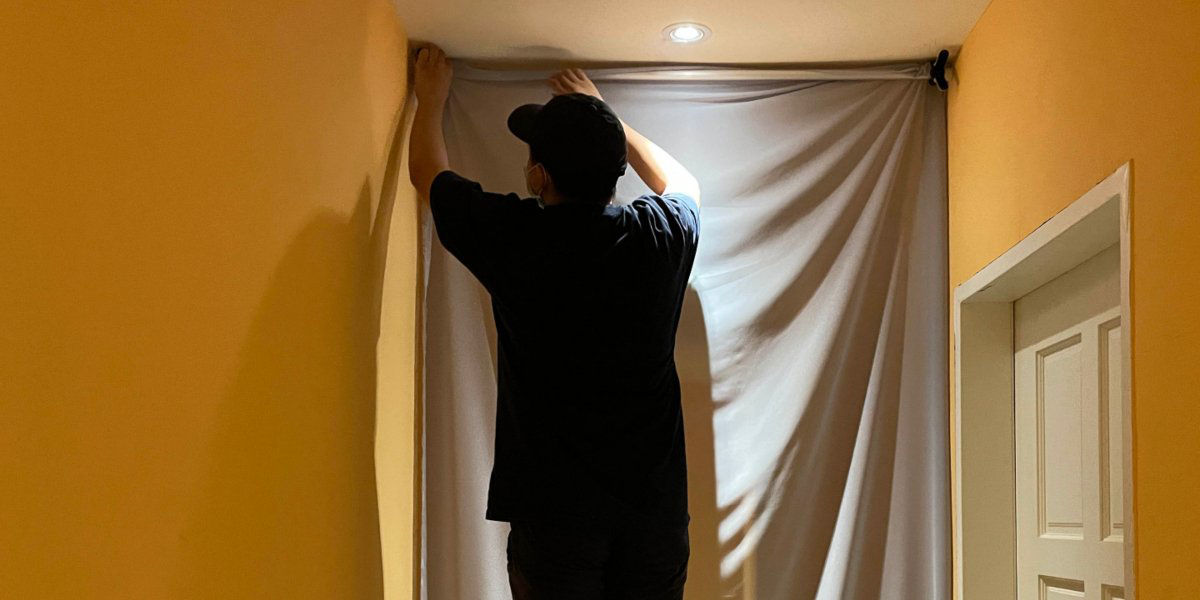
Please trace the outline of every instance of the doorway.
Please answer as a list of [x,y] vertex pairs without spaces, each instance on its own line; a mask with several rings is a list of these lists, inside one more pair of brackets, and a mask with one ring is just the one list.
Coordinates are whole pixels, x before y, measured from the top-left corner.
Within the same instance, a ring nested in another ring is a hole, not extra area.
[[1129,222],[1129,164],[1125,165],[955,290],[956,415],[954,525],[956,599],[1011,598],[1026,600],[1054,598],[1133,599],[1130,449]]

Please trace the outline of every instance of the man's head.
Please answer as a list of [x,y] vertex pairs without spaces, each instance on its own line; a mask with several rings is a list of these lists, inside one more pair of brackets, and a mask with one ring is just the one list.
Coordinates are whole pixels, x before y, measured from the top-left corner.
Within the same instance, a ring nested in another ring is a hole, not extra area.
[[619,118],[602,100],[585,94],[564,94],[554,98],[544,105],[524,105],[513,111],[508,120],[508,128],[531,148],[525,176],[531,193],[541,196],[552,190],[561,199],[568,202],[605,205],[611,201],[617,180],[626,170],[627,161],[625,132]]

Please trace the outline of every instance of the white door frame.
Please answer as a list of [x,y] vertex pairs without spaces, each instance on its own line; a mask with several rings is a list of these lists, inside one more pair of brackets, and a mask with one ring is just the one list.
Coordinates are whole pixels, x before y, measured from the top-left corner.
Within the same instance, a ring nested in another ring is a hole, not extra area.
[[1014,420],[1015,406],[1013,359],[1013,302],[1061,275],[1114,244],[1120,243],[1121,316],[1122,334],[1123,492],[1126,600],[1135,598],[1134,547],[1131,391],[1131,343],[1133,326],[1130,309],[1130,191],[1131,163],[1127,163],[954,290],[954,361],[956,378],[953,508],[954,596],[957,600],[1016,598],[1015,435]]

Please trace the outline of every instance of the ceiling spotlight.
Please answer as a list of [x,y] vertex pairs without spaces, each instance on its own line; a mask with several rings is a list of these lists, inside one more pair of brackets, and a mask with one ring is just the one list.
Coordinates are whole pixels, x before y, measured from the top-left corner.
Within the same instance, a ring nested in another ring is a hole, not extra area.
[[664,37],[671,42],[681,44],[688,44],[697,43],[711,36],[711,30],[707,27],[701,24],[695,23],[679,23],[668,26],[663,32]]

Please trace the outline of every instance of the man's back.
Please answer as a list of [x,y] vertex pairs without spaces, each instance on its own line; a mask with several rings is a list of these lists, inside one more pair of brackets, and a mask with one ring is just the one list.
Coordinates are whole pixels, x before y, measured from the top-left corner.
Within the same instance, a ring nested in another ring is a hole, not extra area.
[[487,514],[490,519],[510,521],[552,515],[645,520],[661,523],[687,523],[686,473],[679,385],[672,353],[680,306],[699,240],[696,203],[684,195],[646,196],[627,206],[562,205],[542,207],[534,200],[482,192],[478,185],[447,171],[435,178],[429,198],[442,243],[471,270],[491,293],[498,335],[498,403],[496,449]]

